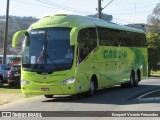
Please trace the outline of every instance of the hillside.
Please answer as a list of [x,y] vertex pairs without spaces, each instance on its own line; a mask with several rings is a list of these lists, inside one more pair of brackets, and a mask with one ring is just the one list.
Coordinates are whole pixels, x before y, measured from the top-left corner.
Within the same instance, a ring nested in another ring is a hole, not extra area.
[[[8,32],[8,45],[7,45],[9,49],[9,46],[11,46],[11,42],[13,34],[18,31],[21,30],[28,29],[29,26],[33,23],[37,21],[39,19],[32,17],[25,17],[13,16],[9,16]],[[0,49],[4,48],[3,47],[4,34],[5,24],[5,16],[0,16]],[[9,51],[8,53],[10,53]],[[1,52],[0,54],[2,54]]]

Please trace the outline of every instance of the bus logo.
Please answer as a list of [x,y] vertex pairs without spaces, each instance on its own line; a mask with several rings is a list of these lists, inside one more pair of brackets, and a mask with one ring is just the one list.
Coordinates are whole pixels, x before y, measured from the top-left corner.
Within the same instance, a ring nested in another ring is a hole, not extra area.
[[127,51],[119,50],[120,51],[116,50],[104,50],[103,55],[103,56],[105,59],[110,58],[127,58]]

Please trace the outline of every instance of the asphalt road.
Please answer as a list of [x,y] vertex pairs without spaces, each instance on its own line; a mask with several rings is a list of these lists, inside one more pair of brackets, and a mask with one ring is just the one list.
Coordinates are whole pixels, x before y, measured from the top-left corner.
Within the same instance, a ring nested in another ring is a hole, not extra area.
[[[78,98],[73,98],[72,100],[70,96],[55,96],[55,98],[52,98],[48,99],[43,96],[39,96],[30,98],[27,98],[15,101],[15,102],[0,106],[0,111],[160,111],[160,101],[142,101],[137,99],[138,96],[150,91],[158,89],[160,89],[160,78],[148,78],[150,79],[145,79],[140,82],[138,87],[130,88],[123,88],[119,86],[116,86],[112,88],[101,90],[99,90],[97,94],[95,96],[91,97],[84,97],[83,95]],[[65,115],[60,112],[58,116],[65,117]],[[99,118],[95,117],[91,119],[101,119],[103,120],[105,118],[97,117]],[[96,114],[100,114],[98,113],[93,113]],[[83,114],[85,113],[81,113],[79,114]],[[112,119],[114,118],[109,118]],[[147,118],[150,119],[152,118]]]

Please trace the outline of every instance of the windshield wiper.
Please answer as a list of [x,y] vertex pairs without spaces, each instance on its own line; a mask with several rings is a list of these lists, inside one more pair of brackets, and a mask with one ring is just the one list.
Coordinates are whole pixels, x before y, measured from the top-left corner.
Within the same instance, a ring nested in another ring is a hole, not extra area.
[[48,57],[49,61],[51,61],[58,70],[62,70],[54,61],[47,53],[47,59]]
[[[43,66],[40,67],[48,66],[47,65],[47,59],[48,57],[49,61],[51,61],[58,70],[62,70],[61,69],[54,61],[53,58],[50,57],[47,52],[45,47],[43,45],[43,51],[41,53],[40,57],[38,59],[40,60],[37,61],[37,65],[40,65],[39,63],[40,63],[41,61]],[[42,58],[42,61],[41,60]],[[39,66],[37,66],[37,67],[38,67]],[[43,69],[44,69],[45,68],[43,68]]]

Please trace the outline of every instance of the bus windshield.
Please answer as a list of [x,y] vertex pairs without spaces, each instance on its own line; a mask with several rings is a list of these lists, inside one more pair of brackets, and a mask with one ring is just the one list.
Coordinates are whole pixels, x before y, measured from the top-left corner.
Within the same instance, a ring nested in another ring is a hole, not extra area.
[[70,33],[71,29],[69,28],[44,28],[42,29],[35,29],[28,32],[30,33],[27,34],[23,43],[23,51],[22,64],[23,68],[29,71],[46,72],[52,72],[57,71],[70,69],[72,67],[74,50],[73,46],[70,46]]

